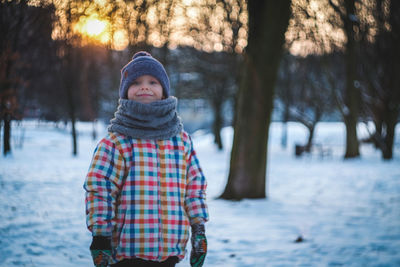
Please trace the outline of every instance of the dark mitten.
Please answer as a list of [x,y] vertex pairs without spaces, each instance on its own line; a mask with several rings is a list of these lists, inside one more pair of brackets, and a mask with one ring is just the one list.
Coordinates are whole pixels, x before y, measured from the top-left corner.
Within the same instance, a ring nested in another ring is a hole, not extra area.
[[192,234],[191,241],[192,247],[190,259],[190,263],[192,267],[201,267],[203,264],[206,256],[207,250],[207,240],[205,234],[205,228],[204,224],[196,224],[192,225]]
[[111,257],[111,240],[109,237],[99,236],[94,236],[93,239],[90,249],[93,260],[94,265],[97,267],[107,267],[109,262],[109,260]]

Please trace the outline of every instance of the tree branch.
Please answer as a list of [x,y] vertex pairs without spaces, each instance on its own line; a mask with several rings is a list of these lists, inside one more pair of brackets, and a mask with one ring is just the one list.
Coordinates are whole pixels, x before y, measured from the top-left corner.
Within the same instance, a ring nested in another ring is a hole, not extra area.
[[338,7],[335,3],[334,4],[332,0],[329,0],[329,3],[332,8],[333,8],[336,13],[338,13],[343,22],[347,19],[346,16],[346,14],[345,14],[340,10],[339,5]]

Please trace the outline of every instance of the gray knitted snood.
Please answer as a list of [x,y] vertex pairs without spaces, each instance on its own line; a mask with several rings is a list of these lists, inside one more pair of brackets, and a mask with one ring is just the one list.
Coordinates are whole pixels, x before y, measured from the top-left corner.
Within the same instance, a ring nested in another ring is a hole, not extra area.
[[163,140],[171,138],[181,132],[183,128],[181,121],[177,114],[177,99],[172,96],[165,99],[146,104],[126,99],[119,99],[119,105],[114,117],[110,122],[108,129],[109,132],[115,132],[138,139],[146,139]]

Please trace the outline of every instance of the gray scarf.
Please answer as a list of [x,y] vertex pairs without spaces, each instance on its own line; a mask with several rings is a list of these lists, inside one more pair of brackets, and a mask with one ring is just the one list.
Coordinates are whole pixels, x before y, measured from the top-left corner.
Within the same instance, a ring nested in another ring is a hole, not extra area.
[[183,128],[181,121],[177,114],[177,99],[172,96],[165,99],[146,104],[126,99],[119,99],[119,105],[114,117],[110,122],[108,129],[109,132],[115,132],[138,139],[146,139],[163,140],[168,139],[180,133]]

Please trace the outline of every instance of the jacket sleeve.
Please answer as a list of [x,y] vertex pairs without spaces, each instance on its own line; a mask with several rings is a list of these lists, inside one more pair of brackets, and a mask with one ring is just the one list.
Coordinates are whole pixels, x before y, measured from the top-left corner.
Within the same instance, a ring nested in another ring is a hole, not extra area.
[[116,200],[120,192],[122,186],[124,174],[125,164],[124,158],[113,142],[107,139],[103,139],[96,147],[86,178],[84,185],[84,188],[86,192],[85,205],[86,203],[86,221],[88,229],[91,231],[93,236],[111,236],[112,232],[112,220],[115,216],[115,210]]
[[206,180],[201,169],[196,153],[193,147],[193,142],[189,136],[190,146],[187,161],[187,178],[188,182],[186,190],[185,208],[190,220],[190,225],[199,224],[204,224],[209,218],[208,212],[208,208],[206,202],[206,189],[207,185]]

